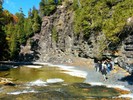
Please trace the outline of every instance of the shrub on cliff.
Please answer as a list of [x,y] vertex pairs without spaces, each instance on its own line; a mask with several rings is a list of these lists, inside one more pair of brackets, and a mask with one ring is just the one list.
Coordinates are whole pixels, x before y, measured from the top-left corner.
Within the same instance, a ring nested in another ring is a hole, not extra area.
[[40,7],[40,13],[42,17],[44,16],[48,16],[54,13],[56,9],[56,5],[60,4],[62,0],[41,0],[40,5],[39,3]]
[[87,36],[93,33],[93,34],[97,34],[101,33],[105,34],[107,41],[109,41],[113,43],[116,43],[121,39],[119,38],[120,34],[124,34],[126,33],[122,32],[124,27],[126,26],[126,23],[128,18],[133,16],[133,0],[80,0],[81,6],[82,7],[77,7],[77,0],[74,0],[74,4],[73,5],[75,12],[74,25],[74,29],[75,33],[80,34],[86,34],[83,36]]

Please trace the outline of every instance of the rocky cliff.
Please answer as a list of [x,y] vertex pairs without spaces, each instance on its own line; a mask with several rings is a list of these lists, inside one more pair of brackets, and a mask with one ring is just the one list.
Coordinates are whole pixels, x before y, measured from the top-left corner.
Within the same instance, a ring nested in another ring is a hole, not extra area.
[[91,35],[89,39],[85,39],[83,35],[83,34],[76,35],[73,30],[73,24],[74,12],[70,7],[73,2],[69,0],[68,4],[64,3],[62,5],[58,6],[57,10],[53,15],[49,16],[43,17],[43,20],[40,34],[39,45],[40,49],[38,52],[40,53],[39,58],[40,61],[53,61],[53,59],[57,60],[61,59],[59,60],[63,61],[67,59],[63,59],[64,57],[69,56],[79,57],[88,58],[94,58],[94,56],[99,55],[99,44],[100,39],[104,39],[106,37],[102,35],[102,34],[98,36]]
[[118,58],[118,63],[121,67],[125,69],[129,72],[132,73],[133,71],[133,34],[131,31],[131,35],[130,33],[127,38],[123,41],[120,49],[118,50],[121,52],[117,58]]
[[[84,38],[83,34],[78,34],[78,35],[74,33],[73,25],[74,13],[70,6],[71,6],[73,2],[70,0],[67,3],[67,4],[63,2],[62,5],[58,6],[56,12],[52,15],[43,17],[42,21],[41,32],[37,35],[38,47],[35,51],[36,51],[40,54],[37,54],[39,59],[38,58],[39,61],[50,62],[56,62],[56,61],[61,63],[66,62],[72,61],[73,60],[69,58],[76,57],[89,58],[93,58],[100,54],[103,50],[103,49],[100,45],[102,41],[100,40],[105,40],[105,36],[102,34],[97,35],[97,36],[93,34],[88,38]],[[133,35],[131,31],[130,35],[127,36],[123,38],[123,42],[122,43],[119,47],[118,49],[119,53],[117,56],[118,60],[118,64],[129,71],[133,69],[132,67],[133,51]],[[104,52],[104,55],[110,54],[110,50],[109,52],[108,50]]]
[[73,11],[68,8],[69,7],[64,4],[58,6],[57,10],[53,15],[49,16],[43,17],[43,20],[41,29],[39,42],[39,46],[41,49],[39,51],[40,55],[40,59],[38,60],[45,61],[49,61],[53,59],[60,59],[60,56],[62,56],[68,53],[69,54],[71,54],[73,42],[74,40],[73,27],[72,29],[73,19]]

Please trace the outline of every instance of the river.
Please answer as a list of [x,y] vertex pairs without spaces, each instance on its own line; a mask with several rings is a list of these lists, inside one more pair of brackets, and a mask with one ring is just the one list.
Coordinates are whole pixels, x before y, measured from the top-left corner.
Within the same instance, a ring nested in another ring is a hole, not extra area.
[[[129,91],[120,89],[118,88],[106,87],[105,85],[101,85],[99,86],[95,84],[95,85],[91,83],[91,84],[85,82],[88,74],[86,70],[82,70],[79,68],[72,66],[56,65],[45,63],[40,63],[40,65],[25,65],[12,68],[10,70],[6,71],[1,71],[0,74],[1,77],[6,79],[12,81],[14,85],[13,86],[1,84],[0,87],[0,99],[3,100],[79,100],[77,99],[84,100],[94,100],[98,99],[99,100],[104,98],[105,100],[114,99],[123,99],[123,97],[120,96],[124,94],[129,94]],[[128,98],[124,98],[124,99],[125,100],[127,99],[128,100]]]

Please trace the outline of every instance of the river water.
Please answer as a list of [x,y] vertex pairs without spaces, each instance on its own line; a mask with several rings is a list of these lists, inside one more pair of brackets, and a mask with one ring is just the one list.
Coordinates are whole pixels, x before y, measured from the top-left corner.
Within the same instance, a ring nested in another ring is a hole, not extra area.
[[[129,92],[127,91],[114,88],[108,88],[105,86],[89,85],[91,84],[84,83],[87,73],[84,71],[78,70],[71,66],[66,66],[68,67],[62,66],[55,66],[41,65],[37,66],[29,65],[25,65],[27,66],[22,66],[10,69],[11,70],[5,71],[1,71],[0,73],[0,77],[4,78],[13,82],[16,85],[7,85],[1,84],[0,87],[0,99],[3,100],[87,100],[99,100],[103,99],[107,100],[111,99],[112,100],[117,99],[115,100],[122,99],[122,100],[124,99],[119,97],[123,94],[128,94]],[[128,100],[128,98],[127,98],[123,100]]]

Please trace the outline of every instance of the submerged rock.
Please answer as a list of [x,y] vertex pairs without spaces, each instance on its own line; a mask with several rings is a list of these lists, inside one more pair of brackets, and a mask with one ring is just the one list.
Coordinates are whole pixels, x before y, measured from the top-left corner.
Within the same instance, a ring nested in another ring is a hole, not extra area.
[[17,84],[15,84],[11,81],[10,80],[10,79],[5,78],[1,78],[0,81],[1,86],[2,85],[15,86]]

